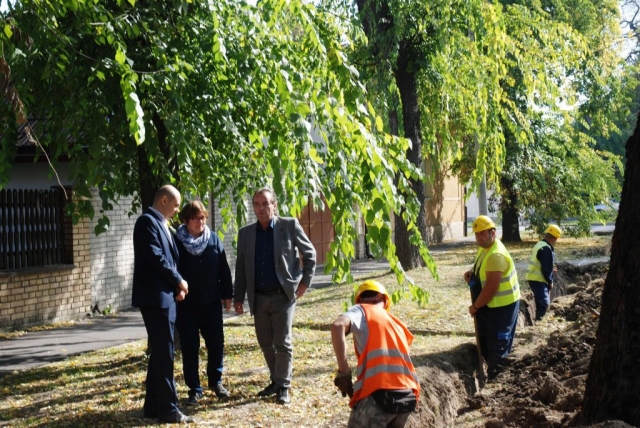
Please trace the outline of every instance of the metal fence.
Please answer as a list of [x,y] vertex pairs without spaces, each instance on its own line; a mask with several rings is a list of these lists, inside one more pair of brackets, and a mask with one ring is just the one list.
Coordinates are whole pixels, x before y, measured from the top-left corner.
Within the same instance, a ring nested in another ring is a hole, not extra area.
[[32,267],[71,263],[65,247],[65,217],[64,213],[65,201],[64,193],[59,189],[36,190],[30,189],[14,189],[10,190],[0,190],[0,270],[11,270]]

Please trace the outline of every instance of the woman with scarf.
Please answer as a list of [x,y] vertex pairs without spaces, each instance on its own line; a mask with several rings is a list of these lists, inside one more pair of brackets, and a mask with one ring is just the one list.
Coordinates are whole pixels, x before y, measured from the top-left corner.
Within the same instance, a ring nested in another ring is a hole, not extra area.
[[233,296],[232,278],[223,245],[216,233],[212,232],[206,224],[208,212],[201,201],[192,201],[185,205],[180,214],[180,219],[183,223],[177,230],[175,235],[179,253],[179,272],[189,284],[189,295],[178,304],[176,323],[180,337],[183,360],[183,370],[185,382],[189,389],[187,404],[194,405],[204,396],[199,377],[199,364],[200,332],[204,338],[208,354],[207,371],[208,385],[218,398],[229,397],[229,392],[222,384],[224,341],[222,309],[229,310]]

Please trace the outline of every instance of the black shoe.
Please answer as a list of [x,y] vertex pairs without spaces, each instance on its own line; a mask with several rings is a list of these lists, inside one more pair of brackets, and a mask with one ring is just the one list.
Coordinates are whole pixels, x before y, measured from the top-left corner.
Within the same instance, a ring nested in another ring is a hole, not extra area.
[[159,418],[161,422],[170,423],[191,423],[195,422],[194,418],[189,416],[187,416],[182,413],[178,411],[177,413],[169,415],[169,416]]
[[203,393],[201,392],[196,392],[194,393],[190,392],[188,398],[186,402],[186,405],[188,405],[192,406],[197,405],[198,401],[203,397]]
[[259,397],[266,397],[268,396],[277,394],[280,388],[279,386],[272,382],[265,388],[256,395]]
[[289,389],[287,388],[280,388],[277,393],[277,399],[276,399],[278,404],[289,404],[290,402]]
[[218,398],[228,398],[230,395],[229,391],[223,386],[221,382],[217,382],[213,388],[212,389],[212,390]]

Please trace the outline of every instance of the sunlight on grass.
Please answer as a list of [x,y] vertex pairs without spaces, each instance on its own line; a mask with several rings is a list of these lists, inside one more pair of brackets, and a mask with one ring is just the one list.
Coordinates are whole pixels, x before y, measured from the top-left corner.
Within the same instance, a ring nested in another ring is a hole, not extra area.
[[[350,301],[353,285],[347,284],[311,290],[299,301],[294,322],[294,372],[290,406],[279,406],[273,398],[261,399],[254,395],[269,383],[268,370],[256,341],[252,319],[248,314],[228,319],[225,324],[226,348],[224,382],[231,392],[231,399],[220,401],[208,390],[197,407],[184,407],[187,389],[183,381],[181,356],[177,354],[175,372],[182,411],[196,418],[201,425],[239,427],[333,427],[345,425],[349,414],[348,400],[340,395],[332,383],[336,363],[331,344],[329,325],[342,312],[344,303]],[[73,357],[47,366],[10,374],[0,378],[0,426],[25,427],[92,427],[155,426],[156,420],[142,418],[147,358],[145,354],[146,341],[132,343]],[[409,272],[415,283],[430,293],[430,303],[422,309],[407,298],[390,308],[391,312],[405,321],[415,335],[411,354],[422,357],[449,351],[464,343],[474,343],[472,318],[468,315],[469,291],[462,278],[463,272],[471,266],[477,247],[471,243],[434,254],[441,280],[436,282],[425,268]],[[586,239],[560,239],[556,248],[558,260],[568,260],[605,253],[610,245],[610,237],[597,237]],[[531,237],[529,241],[507,247],[517,262],[528,260],[531,249],[536,240]],[[392,291],[398,288],[393,274],[375,277]],[[201,351],[201,381],[206,388],[206,351],[203,344]],[[536,328],[553,330],[557,327],[550,319]],[[356,362],[349,338],[350,365],[355,368]],[[524,285],[524,275],[520,270],[520,283]],[[523,339],[529,335],[526,330],[522,332]]]

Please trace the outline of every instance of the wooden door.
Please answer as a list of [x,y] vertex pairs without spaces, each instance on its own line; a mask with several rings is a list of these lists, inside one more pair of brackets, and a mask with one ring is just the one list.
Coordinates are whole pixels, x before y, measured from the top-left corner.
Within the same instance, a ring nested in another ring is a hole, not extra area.
[[331,242],[333,242],[335,233],[331,218],[331,210],[325,205],[325,209],[321,211],[314,210],[310,202],[300,217],[299,221],[305,232],[316,249],[316,258],[317,264],[324,264]]

